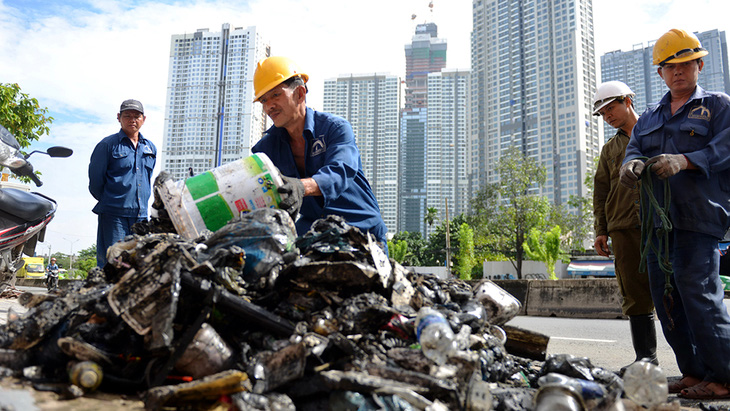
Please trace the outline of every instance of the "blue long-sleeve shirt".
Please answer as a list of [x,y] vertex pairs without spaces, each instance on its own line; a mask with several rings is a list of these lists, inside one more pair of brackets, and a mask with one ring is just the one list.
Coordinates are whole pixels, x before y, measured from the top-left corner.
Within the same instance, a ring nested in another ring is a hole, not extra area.
[[299,236],[308,231],[314,221],[331,214],[342,216],[349,224],[362,230],[371,232],[378,240],[384,241],[387,230],[383,221],[377,201],[362,170],[361,159],[350,123],[341,117],[307,108],[303,135],[306,141],[305,162],[305,173],[301,176],[296,165],[289,141],[289,135],[285,129],[272,126],[252,149],[254,153],[261,152],[266,154],[285,176],[300,178],[312,177],[319,186],[322,196],[304,196],[296,226]]
[[[671,192],[670,217],[674,227],[685,230],[698,232],[722,238],[730,225],[730,97],[723,93],[709,92],[697,86],[693,94],[685,104],[672,115],[670,93],[665,94],[658,104],[651,106],[642,114],[634,128],[627,148],[624,163],[642,156],[650,158],[660,154],[683,154],[698,170],[683,170],[668,179]],[[652,172],[654,194],[660,204],[664,204],[664,185]]]
[[149,198],[151,193],[151,177],[156,161],[156,148],[152,142],[144,138],[140,132],[138,143],[136,148],[121,129],[119,132],[104,138],[96,146],[91,156],[88,173],[89,177],[89,191],[98,202],[92,211],[97,214],[110,214],[118,216],[146,218]]

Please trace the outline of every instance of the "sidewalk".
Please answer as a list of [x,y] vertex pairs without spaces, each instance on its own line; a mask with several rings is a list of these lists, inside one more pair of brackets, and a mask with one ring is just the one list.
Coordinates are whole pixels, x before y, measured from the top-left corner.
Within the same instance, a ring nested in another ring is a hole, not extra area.
[[0,298],[0,324],[6,324],[8,317],[8,313],[11,309],[15,312],[19,314],[25,313],[28,310],[18,302],[18,298]]

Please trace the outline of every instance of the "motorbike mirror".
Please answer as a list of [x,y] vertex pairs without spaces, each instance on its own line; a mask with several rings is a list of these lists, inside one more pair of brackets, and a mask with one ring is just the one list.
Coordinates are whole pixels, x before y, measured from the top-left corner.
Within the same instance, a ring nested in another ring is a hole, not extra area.
[[0,141],[17,150],[17,149],[21,148],[17,140],[6,128],[1,125],[0,126]]
[[58,146],[48,147],[47,151],[35,150],[29,153],[24,156],[25,159],[29,158],[32,154],[39,153],[47,154],[51,157],[68,157],[73,154],[73,150],[65,147]]
[[73,154],[73,150],[72,149],[60,146],[52,146],[54,147],[49,147],[47,150],[47,154],[51,157],[68,157],[72,155]]

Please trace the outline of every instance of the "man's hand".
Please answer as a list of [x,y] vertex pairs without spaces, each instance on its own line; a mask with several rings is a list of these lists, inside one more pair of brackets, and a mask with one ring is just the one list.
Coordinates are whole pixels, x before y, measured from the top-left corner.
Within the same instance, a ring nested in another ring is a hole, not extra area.
[[292,177],[282,176],[284,183],[282,186],[278,187],[278,192],[284,195],[279,205],[279,208],[287,212],[294,221],[301,207],[303,198],[305,193],[305,189],[303,184],[300,179]]
[[620,183],[626,187],[631,188],[635,185],[644,169],[645,166],[643,161],[638,159],[634,159],[629,161],[622,166],[620,170]]
[[610,257],[610,250],[608,246],[608,235],[598,235],[594,243],[594,248],[597,253],[602,256],[606,257]]
[[674,175],[688,167],[688,162],[685,156],[681,154],[662,154],[653,157],[646,161],[646,166],[652,165],[651,170],[653,172],[661,179],[665,179]]

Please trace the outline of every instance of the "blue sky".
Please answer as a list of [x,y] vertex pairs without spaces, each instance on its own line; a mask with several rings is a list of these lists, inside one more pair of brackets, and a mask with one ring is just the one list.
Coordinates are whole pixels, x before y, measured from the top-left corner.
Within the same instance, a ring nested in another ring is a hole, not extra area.
[[[403,76],[405,62],[403,48],[410,41],[416,23],[435,21],[439,28],[439,36],[448,40],[447,67],[452,68],[469,68],[469,38],[471,27],[471,0],[434,0],[434,11],[429,11],[428,0],[374,0],[358,2],[338,0],[229,0],[207,1],[27,0],[0,0],[0,82],[13,82],[49,109],[55,118],[51,135],[38,145],[65,145],[76,151],[70,159],[49,159],[43,156],[33,157],[35,167],[43,172],[44,187],[35,189],[59,201],[59,211],[49,227],[46,242],[55,251],[71,252],[87,247],[95,242],[96,216],[91,212],[94,202],[87,189],[87,171],[89,156],[96,142],[119,129],[115,115],[122,100],[135,97],[144,103],[148,118],[141,132],[161,149],[170,37],[202,28],[218,31],[225,22],[237,27],[255,26],[271,45],[273,54],[291,56],[310,76],[308,101],[315,108],[321,108],[323,81],[341,74],[384,72]],[[629,50],[635,44],[655,39],[672,27],[701,31],[717,28],[725,31],[730,4],[725,0],[662,1],[652,0],[594,0],[594,27],[597,55],[616,49]]]

